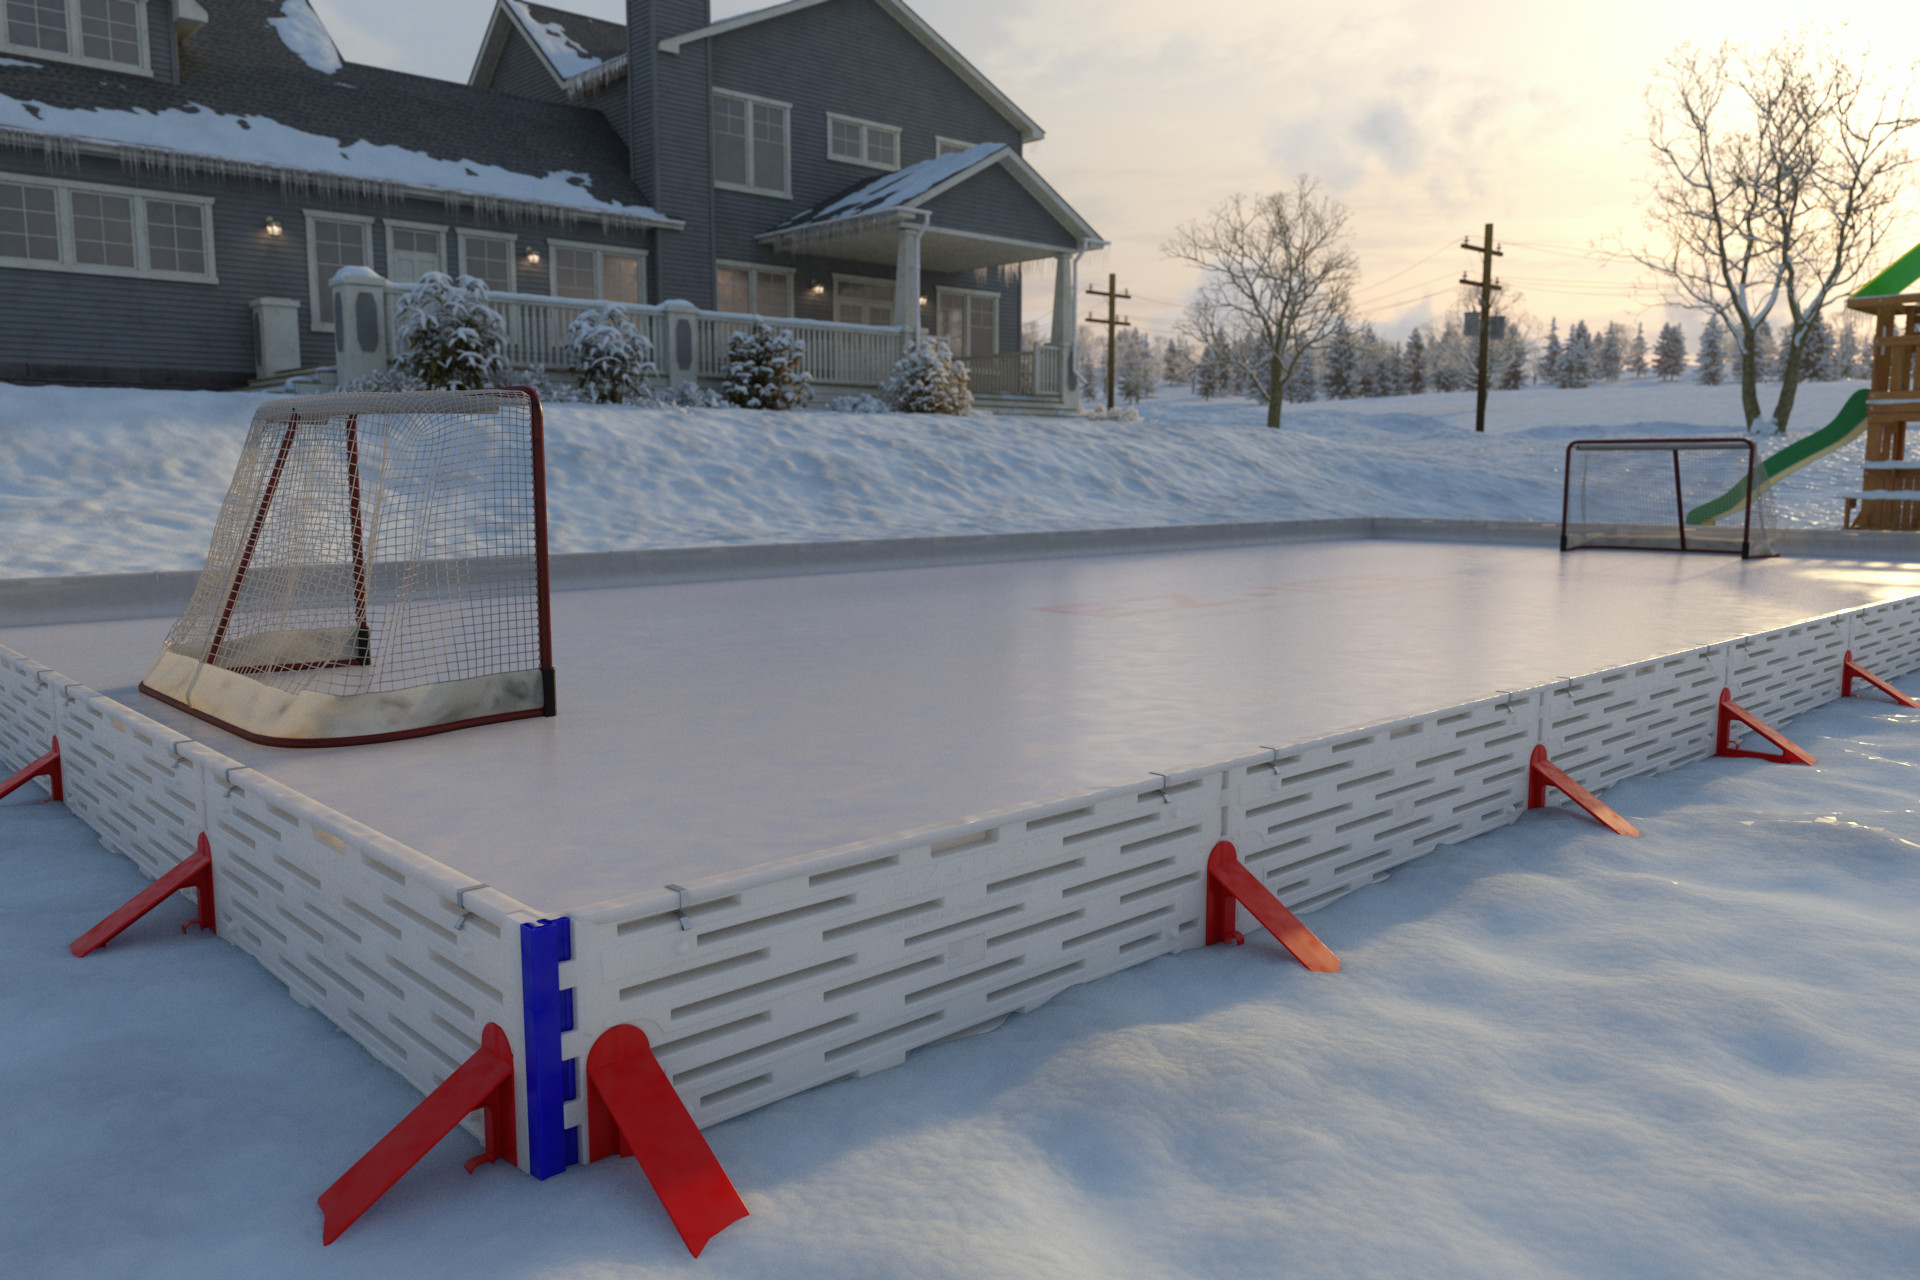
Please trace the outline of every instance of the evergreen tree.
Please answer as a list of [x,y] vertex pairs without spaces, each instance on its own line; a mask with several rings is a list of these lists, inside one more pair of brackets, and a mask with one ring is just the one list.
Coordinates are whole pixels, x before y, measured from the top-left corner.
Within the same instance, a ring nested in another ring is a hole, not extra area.
[[1556,317],[1551,320],[1549,336],[1535,375],[1537,382],[1557,384],[1559,375],[1559,366],[1564,354],[1563,344],[1558,334]]
[[1354,334],[1343,320],[1336,327],[1328,347],[1321,385],[1327,399],[1351,399],[1359,393],[1359,354]]
[[1868,377],[1870,372],[1861,365],[1861,345],[1857,331],[1849,317],[1840,324],[1834,359],[1837,377],[1847,379]]
[[1204,400],[1211,400],[1215,395],[1225,394],[1224,361],[1215,346],[1209,344],[1200,355],[1191,376],[1191,381],[1193,392]]
[[1697,358],[1698,380],[1702,385],[1720,385],[1724,380],[1726,353],[1725,331],[1716,318],[1709,317],[1702,330]]
[[1421,394],[1426,390],[1427,380],[1426,365],[1427,355],[1426,344],[1421,330],[1417,326],[1407,337],[1404,348],[1403,365],[1406,389],[1409,394]]
[[1136,405],[1142,398],[1150,397],[1158,381],[1159,364],[1154,355],[1151,336],[1129,328],[1117,336],[1115,362],[1116,396]]
[[1196,364],[1190,346],[1186,340],[1177,338],[1168,340],[1163,353],[1162,381],[1168,385],[1180,385],[1189,382],[1195,371]]
[[764,323],[756,323],[751,331],[735,332],[728,337],[727,377],[720,391],[729,404],[739,407],[773,410],[791,410],[803,406],[811,394],[811,375],[801,370],[806,346],[788,329],[776,329]]
[[[964,362],[955,358],[946,339],[927,335],[909,343],[880,388],[881,396],[895,412],[964,415],[970,411],[973,401],[970,389],[970,373]],[[786,404],[762,407],[791,407]]]
[[1593,339],[1584,321],[1576,321],[1571,328],[1557,364],[1555,385],[1565,389],[1577,389],[1587,387],[1590,383],[1595,352]]
[[1288,402],[1303,403],[1316,401],[1319,395],[1316,353],[1307,350],[1302,356],[1296,368],[1294,375],[1289,381],[1283,399]]
[[1427,348],[1428,381],[1432,390],[1443,392],[1457,391],[1468,384],[1471,365],[1467,359],[1466,342],[1460,330],[1449,321],[1439,338]]
[[1801,378],[1813,381],[1829,381],[1838,379],[1841,375],[1835,359],[1835,341],[1832,328],[1823,317],[1815,317],[1808,326],[1800,369]]
[[1648,346],[1644,336],[1644,324],[1637,324],[1635,335],[1628,349],[1626,363],[1636,379],[1644,377],[1648,368]]
[[1754,356],[1757,379],[1767,381],[1779,380],[1779,351],[1769,321],[1762,320],[1756,328],[1754,336]]
[[1612,382],[1618,381],[1625,356],[1625,328],[1616,322],[1609,322],[1606,332],[1599,345],[1596,374],[1605,381]]
[[[1653,367],[1656,374],[1662,381],[1674,381],[1685,373],[1687,356],[1684,334],[1676,323],[1668,323],[1663,326],[1655,342],[1653,360]],[[1706,375],[1707,366],[1703,363],[1702,370],[1703,381]]]

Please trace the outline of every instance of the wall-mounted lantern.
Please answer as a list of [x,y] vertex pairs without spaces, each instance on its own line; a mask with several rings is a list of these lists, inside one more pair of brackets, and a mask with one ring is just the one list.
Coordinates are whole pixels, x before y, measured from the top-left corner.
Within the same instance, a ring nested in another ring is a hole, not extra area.
[[268,237],[278,238],[284,234],[284,228],[277,218],[270,215],[265,219],[264,232]]

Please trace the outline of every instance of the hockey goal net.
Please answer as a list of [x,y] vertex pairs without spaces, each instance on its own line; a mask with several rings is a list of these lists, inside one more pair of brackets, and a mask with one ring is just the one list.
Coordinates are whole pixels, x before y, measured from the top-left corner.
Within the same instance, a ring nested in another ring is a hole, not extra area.
[[1725,553],[1750,558],[1772,555],[1767,487],[1753,442],[1740,438],[1654,438],[1574,441],[1567,446],[1561,532],[1561,551],[1595,547]]
[[253,420],[193,597],[140,685],[142,691],[240,735],[270,745],[327,746],[383,741],[554,712],[541,409],[531,389],[297,397],[261,406]]

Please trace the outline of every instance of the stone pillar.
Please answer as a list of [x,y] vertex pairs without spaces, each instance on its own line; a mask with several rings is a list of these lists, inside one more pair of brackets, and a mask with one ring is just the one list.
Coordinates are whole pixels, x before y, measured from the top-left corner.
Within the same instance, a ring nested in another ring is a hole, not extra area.
[[358,266],[341,267],[328,283],[333,293],[337,378],[341,385],[389,369],[393,358],[392,319],[386,280],[370,268]]
[[297,370],[302,365],[300,333],[300,301],[292,298],[261,297],[250,300],[256,343],[256,377],[263,379]]
[[920,238],[925,229],[924,224],[916,221],[900,226],[896,262],[893,324],[902,330],[917,335],[921,327],[921,314],[918,300],[921,288],[920,255]]
[[675,299],[664,302],[661,307],[663,319],[664,349],[655,353],[655,364],[666,375],[669,387],[697,382],[699,374],[699,329],[697,308],[690,301]]

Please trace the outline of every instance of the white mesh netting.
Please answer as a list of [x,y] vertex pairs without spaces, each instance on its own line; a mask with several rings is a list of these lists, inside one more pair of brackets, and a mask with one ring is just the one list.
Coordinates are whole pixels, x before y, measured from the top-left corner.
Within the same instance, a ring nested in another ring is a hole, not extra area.
[[[1562,548],[1603,547],[1720,552],[1758,556],[1772,554],[1768,539],[1770,498],[1763,485],[1755,452],[1745,440],[1661,439],[1621,441],[1573,441],[1568,449]],[[1759,496],[1749,499],[1749,487],[1761,487]]]
[[250,735],[314,738],[417,732],[431,725],[528,712],[529,684],[537,695],[546,659],[537,401],[524,390],[310,396],[263,405],[256,414],[212,538],[205,571],[147,679],[148,690]]

